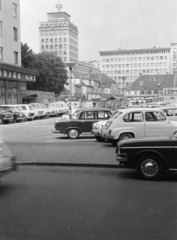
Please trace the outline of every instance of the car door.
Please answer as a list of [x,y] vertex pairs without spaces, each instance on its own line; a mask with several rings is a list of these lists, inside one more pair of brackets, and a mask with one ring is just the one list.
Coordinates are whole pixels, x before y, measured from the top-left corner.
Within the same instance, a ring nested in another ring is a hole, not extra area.
[[80,128],[81,132],[91,132],[92,128],[92,124],[97,121],[98,121],[95,117],[95,111],[83,111],[80,115],[78,123],[78,127]]
[[146,137],[157,137],[162,135],[166,135],[168,136],[172,134],[173,130],[172,124],[171,124],[170,120],[167,119],[162,112],[155,110],[153,111],[147,111],[143,114],[145,114],[145,131]]
[[125,114],[121,120],[117,122],[117,127],[120,128],[120,133],[123,129],[123,132],[132,132],[134,133],[136,138],[144,138],[145,134],[145,127],[143,113],[140,111],[132,111],[132,112]]

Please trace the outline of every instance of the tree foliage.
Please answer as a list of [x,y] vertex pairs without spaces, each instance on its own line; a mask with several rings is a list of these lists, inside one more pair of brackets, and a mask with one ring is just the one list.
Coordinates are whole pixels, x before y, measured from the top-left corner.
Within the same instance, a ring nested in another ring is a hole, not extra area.
[[47,91],[54,92],[57,94],[64,90],[64,85],[67,84],[67,72],[65,64],[62,62],[60,57],[54,56],[56,55],[52,52],[49,53],[45,52],[34,54],[31,49],[27,46],[27,44],[22,45],[22,66],[33,70],[37,70],[39,74],[36,79],[36,82],[27,84],[27,88],[28,90],[32,90]]

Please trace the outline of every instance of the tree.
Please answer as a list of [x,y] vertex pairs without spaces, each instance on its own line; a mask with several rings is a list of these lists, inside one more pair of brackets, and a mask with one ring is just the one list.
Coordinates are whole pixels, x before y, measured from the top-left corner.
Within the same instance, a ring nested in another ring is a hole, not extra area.
[[22,61],[23,66],[28,68],[32,70],[37,70],[39,74],[40,75],[36,77],[36,82],[32,83],[27,83],[27,89],[29,90],[50,91],[57,93],[55,94],[60,94],[60,92],[64,90],[64,85],[67,84],[67,72],[65,64],[62,62],[60,57],[54,56],[56,55],[52,52],[49,53],[45,52],[34,54],[31,49],[26,45],[28,44],[23,44],[25,45],[22,45],[23,50]]

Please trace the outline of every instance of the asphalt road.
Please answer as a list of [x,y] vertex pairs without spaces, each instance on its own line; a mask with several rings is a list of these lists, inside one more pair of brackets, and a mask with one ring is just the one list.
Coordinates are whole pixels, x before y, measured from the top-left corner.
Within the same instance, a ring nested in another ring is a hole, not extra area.
[[82,240],[92,239],[101,240],[177,240],[177,207],[176,202],[177,196],[176,185],[177,175],[172,175],[164,176],[162,181],[156,182],[140,181],[136,176],[135,171],[123,169],[89,168],[64,167],[20,166],[19,171],[6,176],[0,186],[0,239],[3,240],[61,240],[71,239]]
[[[104,240],[177,240],[177,195],[176,186],[177,174],[164,175],[161,181],[153,182],[139,180],[135,170],[117,168],[115,157],[115,147],[108,143],[99,143],[90,135],[81,138],[77,140],[70,140],[60,135],[52,133],[52,129],[55,119],[51,118],[42,120],[17,124],[3,125],[2,130],[4,139],[19,162],[24,162],[73,163],[66,166],[27,166],[21,165],[18,172],[12,173],[4,177],[3,181],[0,185],[0,240],[19,240],[23,239],[27,240],[70,239],[85,240],[89,239]],[[77,167],[73,165],[76,163],[86,163],[85,167]],[[100,166],[107,164],[107,168],[94,167],[95,162]]]
[[56,118],[50,118],[48,119],[38,120],[30,122],[16,123],[18,124],[2,125],[2,131],[4,140],[10,148],[12,152],[17,158],[18,162],[50,162],[59,163],[96,164],[112,164],[117,166],[116,158],[115,153],[115,148],[109,143],[100,143],[96,141],[93,135],[85,135],[76,140],[70,140],[65,136],[61,134],[53,134],[52,131]]

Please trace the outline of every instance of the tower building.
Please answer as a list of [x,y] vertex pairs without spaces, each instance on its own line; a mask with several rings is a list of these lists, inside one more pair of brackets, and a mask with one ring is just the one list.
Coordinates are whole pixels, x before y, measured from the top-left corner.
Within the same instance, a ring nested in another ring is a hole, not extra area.
[[78,30],[77,26],[73,24],[70,20],[71,16],[67,13],[61,11],[62,7],[62,5],[57,3],[56,7],[58,10],[58,12],[47,13],[47,22],[41,22],[39,25],[39,42],[40,52],[46,51],[47,52],[53,52],[62,59],[63,62],[78,62]]

